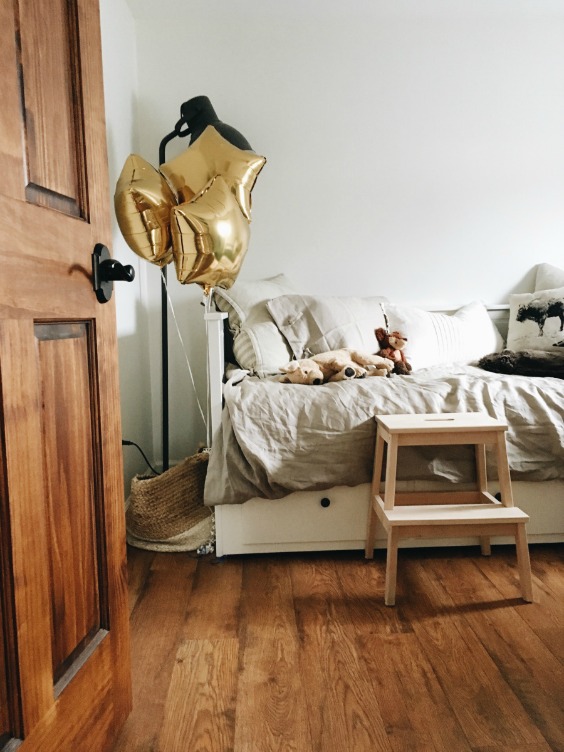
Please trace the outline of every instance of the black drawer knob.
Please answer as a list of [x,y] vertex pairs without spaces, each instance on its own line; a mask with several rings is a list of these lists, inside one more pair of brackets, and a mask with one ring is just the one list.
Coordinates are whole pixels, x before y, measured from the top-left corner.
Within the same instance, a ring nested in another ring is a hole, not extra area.
[[327,508],[329,507],[331,502],[329,498],[325,497],[321,499],[320,503],[323,508]]

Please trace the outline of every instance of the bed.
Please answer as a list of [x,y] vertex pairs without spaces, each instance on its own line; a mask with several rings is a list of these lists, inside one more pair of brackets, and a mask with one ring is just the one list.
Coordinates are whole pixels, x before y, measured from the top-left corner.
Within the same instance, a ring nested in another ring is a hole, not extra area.
[[[327,298],[297,294],[282,274],[268,280],[236,283],[230,291],[215,291],[214,304],[206,310],[212,437],[204,500],[215,512],[217,555],[364,548],[375,436],[375,413],[483,411],[508,422],[507,443],[515,502],[530,515],[529,542],[564,542],[564,378],[508,375],[479,367],[480,358],[510,345],[534,345],[548,351],[562,339],[558,319],[548,318],[539,337],[534,319],[517,322],[518,308],[557,288],[541,288],[527,298],[511,295],[509,304],[487,307],[476,301],[449,312],[393,304],[384,298]],[[374,377],[314,386],[281,383],[277,369],[292,358],[345,346],[375,352],[374,329],[381,324],[406,332],[411,345],[407,355],[414,368],[411,376]],[[473,476],[473,455],[470,448],[405,447],[400,450],[398,477],[399,490],[467,488]],[[478,542],[472,538],[408,541],[402,545],[469,545]],[[497,491],[494,462],[490,468],[491,490]],[[377,537],[376,547],[385,547],[383,529]]]

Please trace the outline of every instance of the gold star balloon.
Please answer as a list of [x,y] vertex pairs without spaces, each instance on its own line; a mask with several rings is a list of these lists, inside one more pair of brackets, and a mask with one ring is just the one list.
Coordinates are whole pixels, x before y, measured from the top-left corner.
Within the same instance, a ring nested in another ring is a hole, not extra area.
[[181,204],[173,209],[171,215],[171,228],[173,244],[173,256],[178,280],[184,284],[193,282],[201,284],[207,292],[213,286],[229,288],[236,279],[247,250],[250,231],[249,224],[231,190],[223,176],[215,176],[201,192],[190,201]]
[[203,132],[185,151],[175,158],[161,165],[160,170],[177,194],[179,203],[189,201],[199,194],[214,176],[221,175],[235,196],[246,219],[251,221],[251,192],[258,175],[267,159],[251,151],[238,148],[225,139],[213,126],[209,125]]
[[118,180],[114,198],[117,221],[125,241],[136,254],[152,263],[163,266],[170,262],[172,258],[170,227],[170,210],[178,203],[175,196],[163,177],[151,164],[136,154],[131,154],[126,160]]

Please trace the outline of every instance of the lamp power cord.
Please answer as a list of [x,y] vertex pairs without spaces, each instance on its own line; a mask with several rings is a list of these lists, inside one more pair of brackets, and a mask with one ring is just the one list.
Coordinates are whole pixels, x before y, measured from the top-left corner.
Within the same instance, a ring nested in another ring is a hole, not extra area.
[[161,473],[154,469],[150,463],[147,457],[140,446],[136,443],[130,440],[122,439],[122,446],[134,446],[138,449],[151,471],[156,475],[160,475]]

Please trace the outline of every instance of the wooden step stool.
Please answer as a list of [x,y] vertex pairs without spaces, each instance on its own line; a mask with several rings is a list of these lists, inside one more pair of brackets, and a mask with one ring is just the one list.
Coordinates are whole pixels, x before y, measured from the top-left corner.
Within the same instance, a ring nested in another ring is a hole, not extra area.
[[[532,582],[526,530],[528,515],[514,505],[513,501],[505,438],[507,424],[480,413],[446,413],[442,414],[422,414],[376,415],[377,431],[373,476],[364,556],[369,560],[373,557],[377,518],[387,532],[387,551],[385,593],[385,605],[395,605],[398,542],[403,538],[479,536],[484,555],[490,553],[489,535],[507,535],[515,537],[522,596],[525,601],[532,602]],[[412,492],[396,493],[397,452],[399,446],[432,445],[458,445],[463,444],[474,445],[477,471],[476,490],[464,491]],[[501,503],[487,491],[486,445],[493,445],[496,449]],[[383,499],[380,492],[385,443],[387,447],[386,474]]]

